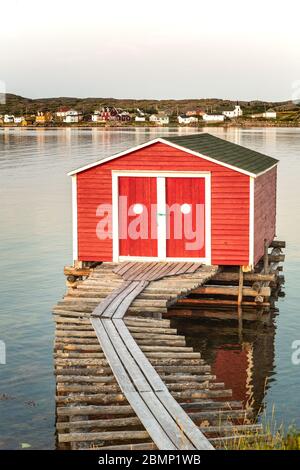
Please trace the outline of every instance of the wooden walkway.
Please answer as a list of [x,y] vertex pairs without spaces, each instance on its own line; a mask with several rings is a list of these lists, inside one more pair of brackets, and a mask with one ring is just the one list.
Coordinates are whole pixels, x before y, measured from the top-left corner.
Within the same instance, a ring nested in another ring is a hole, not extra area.
[[[59,446],[75,448],[103,448],[210,449],[235,438],[237,434],[259,429],[244,422],[246,415],[240,403],[224,402],[224,398],[231,397],[231,391],[224,390],[224,384],[215,383],[209,367],[204,364],[199,354],[186,347],[184,338],[178,336],[170,327],[169,321],[159,319],[136,317],[137,314],[161,313],[180,296],[201,285],[217,271],[214,267],[203,267],[196,263],[106,263],[97,268],[92,275],[55,307],[54,311],[57,324],[56,339],[57,408],[58,421],[57,425]],[[211,418],[213,425],[199,426],[197,421],[205,422],[206,417]],[[127,312],[136,316],[123,318]],[[215,425],[219,418],[219,426]]]

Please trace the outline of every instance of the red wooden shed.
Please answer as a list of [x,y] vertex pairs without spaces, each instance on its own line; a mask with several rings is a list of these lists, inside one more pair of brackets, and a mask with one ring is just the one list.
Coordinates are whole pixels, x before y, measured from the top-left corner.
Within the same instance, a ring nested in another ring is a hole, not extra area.
[[276,176],[278,160],[205,133],[184,136],[173,136],[154,139],[71,172],[73,193],[73,260],[86,261],[156,260],[191,261],[200,261],[207,264],[224,265],[239,265],[251,270],[264,254],[264,240],[272,241],[275,235],[276,209]]

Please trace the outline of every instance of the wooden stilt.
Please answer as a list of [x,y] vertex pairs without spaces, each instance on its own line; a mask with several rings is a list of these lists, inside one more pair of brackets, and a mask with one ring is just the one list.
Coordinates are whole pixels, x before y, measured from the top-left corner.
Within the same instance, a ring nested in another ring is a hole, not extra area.
[[239,272],[239,281],[238,298],[238,306],[241,306],[243,298],[243,271],[241,266],[240,265]]
[[238,305],[238,330],[239,342],[242,343],[243,339],[243,314],[241,305]]
[[269,245],[267,240],[265,240],[264,243],[264,274],[268,274],[269,270],[269,258],[268,251]]

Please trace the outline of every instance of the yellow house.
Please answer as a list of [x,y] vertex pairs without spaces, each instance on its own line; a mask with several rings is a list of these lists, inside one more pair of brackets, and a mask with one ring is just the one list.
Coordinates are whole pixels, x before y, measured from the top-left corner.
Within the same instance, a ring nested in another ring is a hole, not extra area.
[[35,118],[37,124],[44,124],[48,122],[52,121],[52,114],[49,112],[44,113],[42,112],[38,112]]

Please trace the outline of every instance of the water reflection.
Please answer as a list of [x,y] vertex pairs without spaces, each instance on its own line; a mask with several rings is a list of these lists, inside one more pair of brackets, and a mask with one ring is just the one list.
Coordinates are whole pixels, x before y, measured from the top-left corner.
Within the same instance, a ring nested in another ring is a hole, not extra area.
[[[62,271],[63,265],[71,263],[71,185],[68,171],[133,146],[159,135],[200,132],[192,128],[112,129],[14,129],[1,128],[0,133],[0,262],[3,274],[0,285],[0,339],[6,341],[8,365],[0,367],[0,448],[20,448],[21,443],[28,443],[34,448],[50,448],[54,446],[54,382],[52,361],[53,327],[51,308],[64,293],[65,281]],[[258,409],[265,395],[265,404],[270,414],[274,404],[279,421],[289,424],[294,420],[300,427],[299,397],[300,383],[300,367],[291,362],[291,343],[300,338],[299,294],[300,276],[300,256],[299,243],[300,221],[300,133],[299,129],[238,129],[208,128],[203,130],[280,159],[278,178],[278,203],[277,234],[280,239],[287,241],[285,268],[287,299],[279,299],[280,313],[273,321],[276,326],[276,337],[274,326],[247,325],[244,321],[242,341],[239,337],[236,324],[204,322],[202,333],[193,323],[198,335],[190,334],[189,339],[197,342],[205,359],[219,365],[220,373],[227,366],[225,382],[237,395],[243,391],[246,401],[253,394]],[[231,373],[234,364],[239,361],[244,372]],[[264,381],[267,376],[269,380],[264,396]],[[186,320],[182,326],[187,328],[192,322]],[[241,386],[235,385],[241,376]],[[275,369],[273,364],[275,340]],[[226,355],[222,361],[222,350]]]
[[[237,321],[232,320],[204,319],[191,320],[187,321],[182,319],[172,320],[172,326],[178,329],[179,335],[186,335],[187,345],[193,347],[195,351],[199,351],[206,362],[212,367],[212,371],[216,376],[218,382],[224,382],[226,388],[232,389],[234,400],[242,401],[245,406],[251,406],[256,414],[261,416],[264,412],[266,394],[274,378],[275,370],[274,360],[275,356],[275,325],[272,313],[256,321],[244,321],[241,329]],[[218,317],[218,311],[214,315]]]

